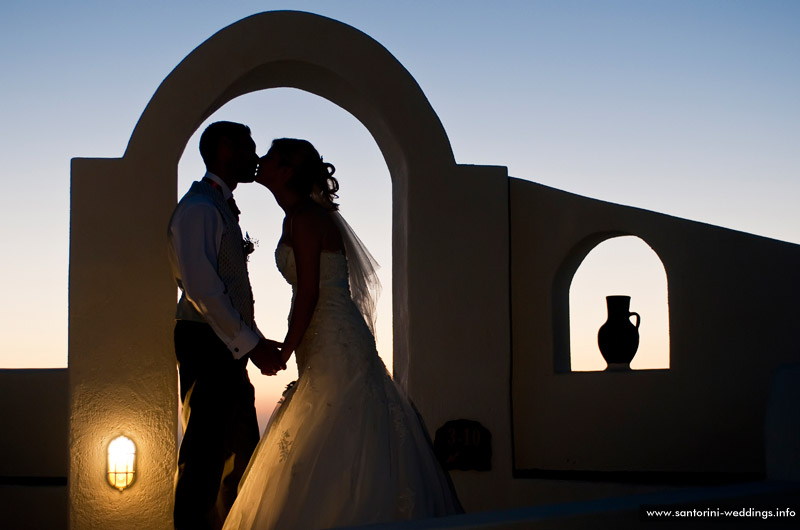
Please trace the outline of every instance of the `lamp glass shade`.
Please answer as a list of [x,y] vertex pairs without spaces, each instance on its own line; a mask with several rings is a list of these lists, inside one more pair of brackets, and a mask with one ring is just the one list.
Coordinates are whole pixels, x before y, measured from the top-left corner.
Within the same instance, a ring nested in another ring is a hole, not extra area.
[[136,447],[132,440],[124,436],[119,436],[112,441],[108,447],[108,468],[107,475],[109,484],[113,487],[121,491],[132,484],[135,476],[135,461]]

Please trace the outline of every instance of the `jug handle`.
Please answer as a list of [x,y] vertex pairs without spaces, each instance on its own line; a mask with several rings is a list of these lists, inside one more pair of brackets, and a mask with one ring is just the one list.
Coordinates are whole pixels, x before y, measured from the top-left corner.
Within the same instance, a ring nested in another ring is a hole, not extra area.
[[638,329],[640,325],[640,316],[639,314],[635,312],[631,312],[630,314],[629,312],[629,317],[631,316],[635,316],[636,318],[635,328],[636,327]]

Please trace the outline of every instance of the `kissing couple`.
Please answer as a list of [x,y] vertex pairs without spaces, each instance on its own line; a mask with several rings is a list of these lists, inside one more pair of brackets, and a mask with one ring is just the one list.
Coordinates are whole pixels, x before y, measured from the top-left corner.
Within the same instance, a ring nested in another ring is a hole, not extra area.
[[[374,335],[376,297],[379,286],[373,258],[338,212],[334,166],[325,162],[309,141],[285,138],[274,140],[267,154],[260,159],[247,125],[218,121],[208,126],[200,138],[200,152],[207,170],[202,179],[194,183],[175,208],[168,229],[169,256],[174,277],[182,293],[177,308],[174,336],[185,430],[179,453],[175,490],[174,523],[176,529],[298,529],[309,530],[448,515],[462,512],[453,486],[434,454],[427,431],[414,407],[396,385],[378,355]],[[282,233],[275,253],[277,267],[293,290],[287,334],[281,343],[264,338],[255,322],[253,297],[247,269],[248,242],[243,239],[232,194],[239,183],[255,182],[267,187],[285,214]],[[299,374],[260,440],[254,401],[254,390],[245,367],[250,360],[267,376],[281,371],[294,353]]]

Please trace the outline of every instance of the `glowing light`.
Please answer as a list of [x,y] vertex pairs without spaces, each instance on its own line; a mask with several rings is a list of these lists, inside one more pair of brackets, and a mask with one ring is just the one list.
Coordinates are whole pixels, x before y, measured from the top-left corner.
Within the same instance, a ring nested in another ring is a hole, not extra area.
[[113,487],[121,491],[133,483],[135,476],[135,463],[136,447],[132,440],[124,436],[119,436],[112,441],[108,447],[108,468],[107,475],[109,484]]

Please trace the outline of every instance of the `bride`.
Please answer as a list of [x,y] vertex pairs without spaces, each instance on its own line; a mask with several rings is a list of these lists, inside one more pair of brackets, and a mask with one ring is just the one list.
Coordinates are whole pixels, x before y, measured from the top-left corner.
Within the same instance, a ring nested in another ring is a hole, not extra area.
[[276,254],[277,267],[294,289],[289,325],[282,350],[284,364],[295,352],[299,375],[297,383],[289,389],[254,454],[240,486],[238,497],[226,520],[224,529],[315,529],[439,516],[462,512],[450,482],[433,453],[428,434],[414,408],[392,380],[377,353],[374,336],[375,296],[379,286],[372,257],[342,218],[334,201],[338,187],[332,164],[324,163],[315,148],[305,140],[277,139],[260,163],[256,181],[267,187],[286,214]]

